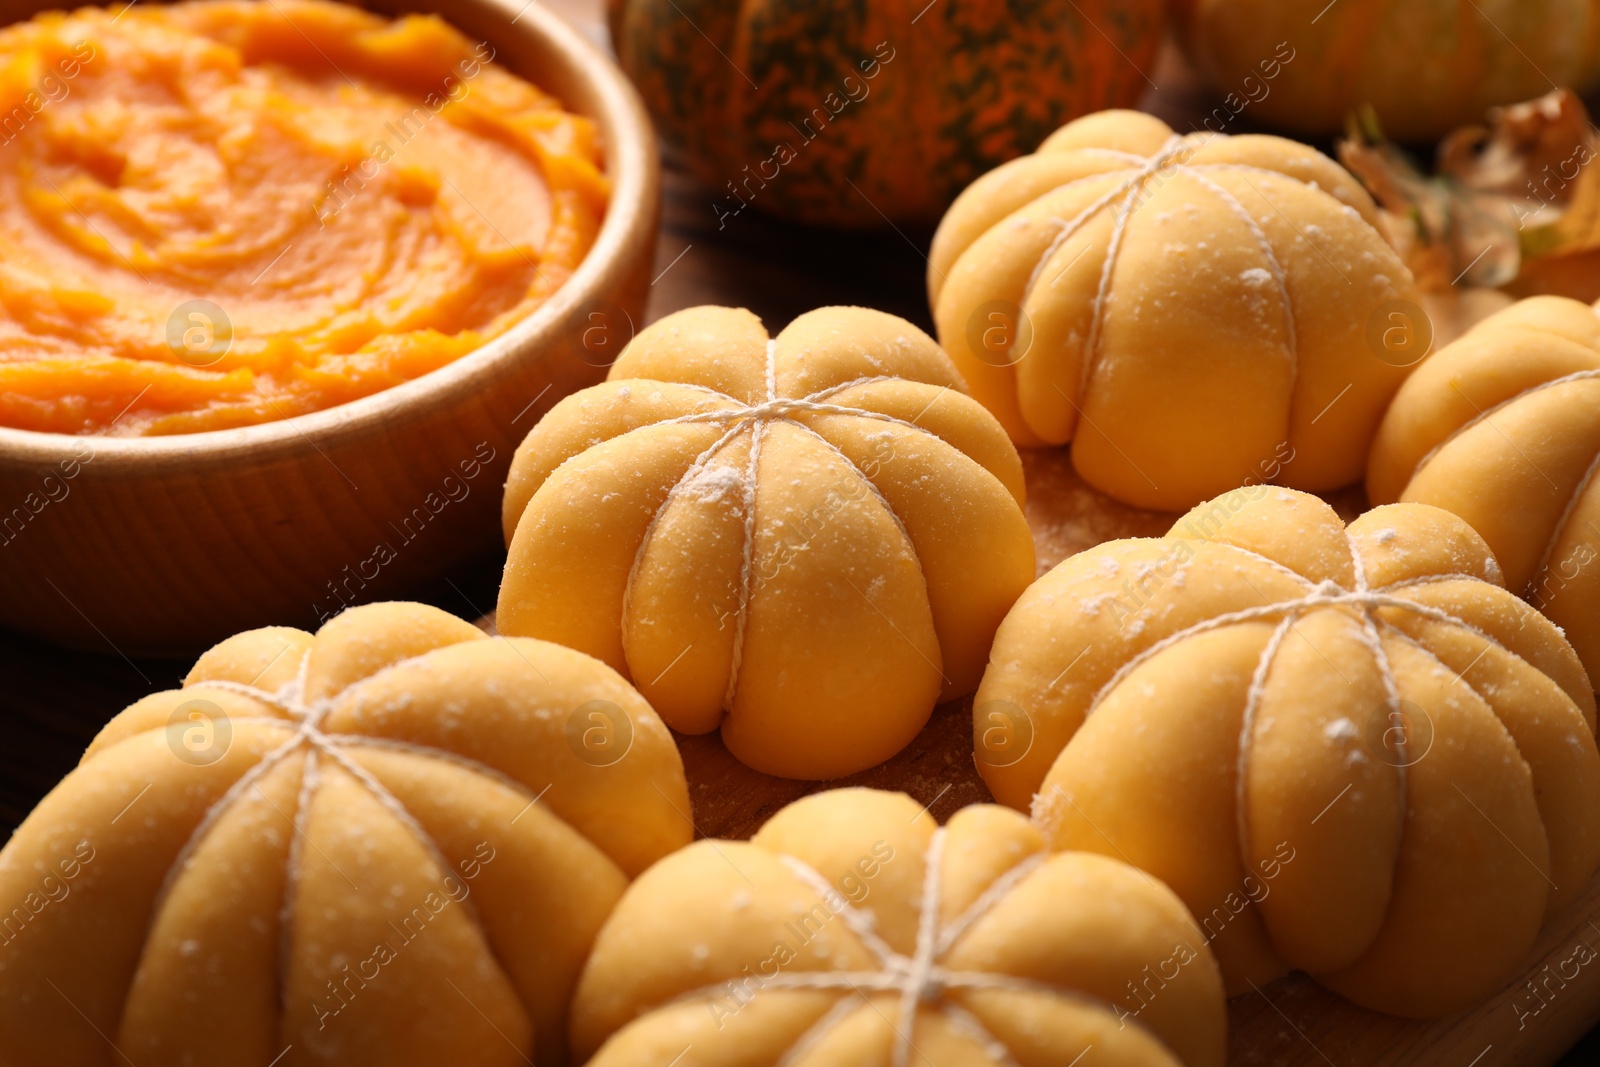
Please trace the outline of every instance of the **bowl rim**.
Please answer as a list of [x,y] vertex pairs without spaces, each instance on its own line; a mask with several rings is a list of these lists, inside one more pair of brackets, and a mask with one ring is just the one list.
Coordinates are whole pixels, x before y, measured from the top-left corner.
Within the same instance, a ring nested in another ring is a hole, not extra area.
[[[246,458],[256,463],[271,463],[323,450],[319,446],[364,435],[431,400],[427,407],[449,404],[491,387],[507,365],[523,357],[524,350],[549,337],[606,286],[641,224],[651,225],[656,168],[653,129],[635,89],[611,59],[539,0],[461,0],[503,19],[513,32],[537,36],[546,48],[564,56],[574,79],[587,82],[593,97],[593,119],[602,127],[610,195],[597,237],[572,275],[526,317],[504,333],[440,368],[364,397],[321,410],[255,424],[189,433],[149,436],[56,433],[0,426],[0,464],[41,468],[82,459],[86,446],[93,452],[93,466],[105,473],[132,468],[230,466]],[[416,7],[416,0],[399,0],[395,14]],[[369,0],[338,0],[370,11]],[[555,93],[565,108],[573,106],[564,93]],[[55,7],[45,1],[38,12]]]

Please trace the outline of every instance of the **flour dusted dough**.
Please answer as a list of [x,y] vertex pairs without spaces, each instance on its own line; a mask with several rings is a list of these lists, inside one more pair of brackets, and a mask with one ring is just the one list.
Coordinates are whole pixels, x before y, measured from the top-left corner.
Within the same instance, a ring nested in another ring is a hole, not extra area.
[[[140,699],[107,725],[72,773],[41,802],[0,854],[0,898],[10,908],[0,941],[0,1058],[7,1063],[100,1067],[113,1064],[437,1067],[446,1063],[505,1067],[564,1058],[568,1000],[595,934],[631,876],[692,838],[683,768],[670,735],[643,700],[612,671],[585,655],[540,641],[494,639],[438,609],[396,602],[352,609],[311,634],[280,628],[240,633],[202,656],[182,688]],[[627,723],[628,746],[600,755],[569,742],[574,718],[599,710]]]
[[902,319],[859,308],[827,308],[800,316],[774,339],[748,311],[704,306],[673,314],[641,332],[613,365],[608,382],[564,399],[533,429],[514,457],[503,509],[509,554],[496,617],[501,632],[546,638],[586,651],[628,675],[672,728],[695,735],[718,729],[734,755],[757,770],[793,778],[830,779],[874,766],[902,749],[925,723],[937,700],[961,696],[976,687],[995,627],[1034,573],[1034,545],[1021,509],[1024,490],[1020,460],[998,422],[969,396],[949,359],[930,338]]
[[943,828],[905,794],[848,788],[814,795],[780,810],[749,842],[700,841],[655,866],[630,887],[596,944],[573,1004],[573,1049],[582,1056],[598,1048],[591,1067],[830,1067],[839,1063],[869,1067],[1061,1067],[1079,1060],[1116,1067],[1221,1067],[1225,1020],[1221,979],[1200,932],[1171,891],[1120,862],[1084,853],[1049,854],[1038,832],[1021,815],[990,804],[964,808]]
[[[975,706],[980,769],[999,800],[1032,811],[1052,846],[1102,852],[1135,863],[1170,885],[1197,916],[1235,992],[1297,968],[1364,1006],[1401,1015],[1438,1017],[1472,1006],[1506,981],[1523,961],[1545,917],[1577,897],[1600,858],[1600,757],[1595,749],[1595,694],[1575,652],[1551,623],[1499,585],[1499,568],[1484,542],[1460,518],[1415,503],[1379,507],[1346,527],[1323,501],[1291,490],[1260,486],[1233,492],[1193,509],[1163,538],[1110,542],[1070,558],[1029,589],[1001,627]],[[1032,730],[1026,753],[994,759],[994,730]]]
[[1276,481],[1307,490],[1334,489],[1360,479],[1372,434],[1414,355],[1390,352],[1371,323],[1397,312],[1422,329],[1413,278],[1381,233],[1379,215],[1364,189],[1336,163],[1308,147],[1270,136],[1178,135],[1150,115],[1110,110],[1069,123],[1045,141],[1036,154],[1007,163],[971,185],[948,211],[933,242],[928,280],[938,335],[973,391],[1021,445],[1072,443],[1075,467],[1095,488],[1140,507],[1177,511],[1247,481]]
[[1600,677],[1600,484],[1594,477],[1600,466],[1600,317],[1590,305],[1559,297],[1535,297],[1521,302],[1483,321],[1463,338],[1433,355],[1401,390],[1382,425],[1371,458],[1367,490],[1373,502],[1412,501],[1444,507],[1468,521],[1493,549],[1510,590],[1524,596],[1566,632],[1592,678]]

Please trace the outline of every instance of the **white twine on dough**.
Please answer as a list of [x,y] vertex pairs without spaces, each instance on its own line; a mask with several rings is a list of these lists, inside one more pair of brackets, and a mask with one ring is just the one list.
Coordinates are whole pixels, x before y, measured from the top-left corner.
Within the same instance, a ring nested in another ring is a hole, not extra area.
[[1531,575],[1524,595],[1531,596],[1551,564],[1555,549],[1588,489],[1600,471],[1600,451],[1575,486],[1560,516],[1552,528],[1552,532]]
[[[1054,215],[1043,220],[1061,228],[1034,264],[1017,305],[1026,305],[1045,269],[1064,245],[1097,215],[1116,203],[1118,211],[1091,309],[1090,327],[1080,366],[1078,396],[1084,396],[1097,367],[1113,272],[1137,201],[1148,180],[1168,167],[1186,173],[1218,197],[1231,212],[1244,221],[1265,257],[1284,312],[1286,333],[1285,348],[1290,360],[1291,389],[1299,374],[1298,332],[1285,269],[1263,228],[1234,194],[1202,173],[1215,170],[1248,171],[1276,178],[1298,179],[1281,171],[1247,164],[1226,163],[1190,164],[1177,158],[1188,152],[1191,156],[1220,135],[1208,134],[1197,137],[1172,136],[1155,155],[1146,158],[1120,152],[1111,154],[1141,164],[1123,183],[1097,199],[1069,220]],[[1093,175],[1067,184],[1099,179],[1108,175]],[[1041,194],[1041,198],[1059,191],[1064,185]]]
[[[1477,414],[1452,432],[1426,453],[1413,467],[1410,477],[1412,479],[1447,446],[1472,429],[1491,420],[1496,413],[1521,400],[1549,389],[1574,382],[1600,379],[1600,369],[1572,373],[1528,388],[1485,410],[1480,409]],[[1555,548],[1571,517],[1600,468],[1600,453],[1576,485],[1542,552],[1538,563],[1532,572],[1523,596],[1531,596],[1549,567]]]
[[1057,217],[1046,220],[1061,226],[1060,230],[1033,267],[1018,304],[1023,306],[1027,303],[1045,268],[1060,249],[1094,217],[1119,200],[1111,237],[1091,308],[1090,328],[1079,370],[1078,397],[1085,394],[1097,363],[1106,304],[1109,300],[1111,280],[1135,202],[1148,179],[1165,168],[1181,153],[1191,148],[1186,138],[1174,135],[1162,148],[1121,185],[1094,201],[1070,221]]
[[1233,193],[1204,174],[1197,168],[1190,168],[1193,179],[1218,197],[1247,226],[1269,265],[1279,296],[1285,318],[1286,340],[1285,345],[1289,358],[1291,374],[1288,388],[1292,391],[1299,378],[1298,334],[1293,303],[1289,292],[1287,272],[1262,226]]
[[[320,725],[335,705],[336,697],[328,697],[310,703],[304,700],[307,666],[311,658],[308,652],[303,659],[299,675],[277,691],[267,691],[248,684],[224,680],[202,682],[203,686],[252,698],[285,711],[296,725],[296,736],[273,753],[287,754],[300,747],[308,747],[314,756],[326,756],[355,778],[395,817],[427,846],[434,850],[436,860],[443,860],[431,840],[404,805],[370,773],[337,749],[330,737],[322,732]],[[415,749],[432,753],[427,746],[416,745]],[[246,779],[262,768],[258,763]],[[446,862],[441,865],[448,871],[451,866]]]
[[[1522,658],[1493,636],[1452,613],[1388,591],[1454,580],[1482,581],[1468,574],[1434,575],[1393,583],[1377,589],[1370,589],[1363,559],[1352,537],[1346,533],[1353,565],[1355,590],[1347,590],[1329,578],[1314,586],[1307,596],[1218,615],[1175,632],[1147,647],[1124,663],[1095,694],[1084,717],[1094,714],[1103,702],[1134,671],[1160,653],[1188,639],[1230,626],[1256,621],[1279,620],[1254,669],[1242,719],[1236,778],[1236,818],[1241,858],[1252,855],[1248,831],[1246,786],[1256,718],[1271,668],[1286,637],[1301,616],[1323,608],[1354,608],[1360,615],[1359,641],[1371,652],[1383,683],[1390,722],[1400,728],[1403,723],[1399,685],[1379,632],[1380,628],[1403,636],[1405,632],[1377,615],[1382,608],[1394,609],[1464,630],[1506,653]],[[1402,826],[1406,809],[1406,730],[1399,728],[1396,749]],[[1260,555],[1248,549],[1240,549],[1255,557]],[[1310,586],[1310,579],[1296,575]]]
[[797,414],[834,415],[882,421],[938,439],[937,433],[914,422],[874,410],[827,403],[830,398],[849,389],[886,382],[910,380],[888,375],[869,376],[834,385],[802,397],[782,397],[776,394],[776,338],[765,343],[765,398],[757,404],[742,403],[730,395],[707,389],[703,390],[727,402],[728,406],[651,423],[651,427],[700,424],[727,425],[728,429],[696,458],[669,490],[649,522],[637,548],[624,589],[622,615],[628,617],[636,579],[648,548],[671,504],[683,495],[722,450],[748,431],[752,438],[745,470],[740,478],[743,527],[738,599],[727,683],[722,702],[723,711],[731,711],[736,694],[746,637],[749,602],[753,589],[758,475],[761,446],[773,422],[780,421],[797,428],[825,444],[853,468],[911,542],[902,520],[875,484],[831,442],[806,423],[792,417]]
[[[801,882],[824,898],[827,906],[844,925],[880,964],[877,970],[785,972],[760,976],[756,996],[767,989],[851,993],[898,993],[892,1067],[909,1067],[919,1009],[931,1008],[980,1043],[1006,1067],[1014,1063],[1006,1046],[971,1013],[944,996],[951,991],[992,991],[1049,995],[1085,1006],[1114,1011],[1116,1006],[1077,989],[994,972],[952,970],[939,963],[966,933],[1051,857],[1038,852],[999,877],[959,916],[941,929],[938,919],[941,904],[946,828],[935,830],[925,856],[925,872],[918,914],[917,941],[910,955],[898,952],[877,934],[873,917],[857,908],[815,869],[787,853],[778,858]],[[776,1067],[790,1067],[816,1048],[861,1005],[844,995],[791,1045]],[[718,999],[726,995],[726,983],[702,987],[672,998],[662,1006]],[[1142,1027],[1135,1015],[1124,1012],[1118,1019]]]
[[1481,409],[1470,419],[1448,435],[1417,462],[1411,473],[1412,478],[1444,448],[1456,439],[1473,428],[1489,420],[1503,409],[1527,397],[1552,388],[1578,381],[1600,378],[1600,368],[1574,373],[1534,385],[1486,409]]
[[[739,602],[735,620],[728,680],[723,702],[724,710],[732,708],[739,678],[747,626],[748,608],[752,587],[756,525],[756,504],[761,444],[768,430],[768,416],[753,416],[747,468],[742,482],[743,518],[740,576]],[[765,348],[765,376],[766,398],[764,406],[774,406],[777,401],[775,379],[776,339],[768,339]]]
[[[1145,180],[1165,167],[1176,155],[1187,147],[1186,139],[1175,135],[1154,156],[1150,157],[1120,185],[1096,199],[1071,220],[1053,216],[1043,220],[1061,227],[1031,271],[1019,303],[1025,303],[1049,261],[1091,218],[1124,196],[1136,191]],[[1041,196],[1048,196],[1057,190],[1051,190]],[[1086,180],[1092,180],[1103,176],[1095,175]]]
[[[289,959],[293,912],[298,893],[312,798],[322,781],[321,757],[326,757],[352,776],[384,809],[401,823],[447,877],[454,867],[405,805],[374,775],[338,748],[371,747],[440,760],[485,776],[535,802],[542,795],[497,770],[456,753],[413,742],[359,735],[329,735],[319,727],[335,706],[366,685],[409,662],[404,660],[386,667],[338,693],[310,702],[304,699],[311,659],[308,649],[294,678],[275,691],[224,679],[199,681],[184,688],[225,692],[249,698],[285,713],[287,720],[260,716],[229,718],[232,723],[257,723],[292,730],[294,735],[262,757],[209,806],[168,869],[151,909],[151,926],[157,921],[173,888],[201,846],[224,815],[286,758],[303,748],[308,750],[298,794],[287,866],[289,872],[280,913],[280,959]],[[465,897],[461,901],[476,918],[476,905]]]

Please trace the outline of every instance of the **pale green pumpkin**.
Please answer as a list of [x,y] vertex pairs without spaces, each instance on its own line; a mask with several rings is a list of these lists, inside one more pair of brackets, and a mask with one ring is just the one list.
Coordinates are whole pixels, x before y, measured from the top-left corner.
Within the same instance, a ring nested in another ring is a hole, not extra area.
[[1488,107],[1528,100],[1562,86],[1584,91],[1600,81],[1600,2],[1591,0],[1194,0],[1172,0],[1188,54],[1227,99],[1205,122],[1212,130],[1247,121],[1320,137],[1342,130],[1347,115],[1362,104],[1372,104],[1387,135],[1400,140],[1433,140],[1464,124],[1481,121]]

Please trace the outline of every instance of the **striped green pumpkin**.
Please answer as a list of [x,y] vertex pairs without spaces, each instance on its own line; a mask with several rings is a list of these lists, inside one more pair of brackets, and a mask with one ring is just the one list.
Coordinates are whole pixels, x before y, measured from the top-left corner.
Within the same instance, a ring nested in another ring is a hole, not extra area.
[[1090,111],[1136,104],[1146,87],[1164,21],[1161,0],[697,0],[609,0],[610,23],[619,58],[647,101],[665,141],[689,169],[714,187],[715,202],[707,207],[724,225],[748,208],[818,225],[864,227],[893,222],[932,222],[963,187],[1001,162],[1030,151],[1063,122]]

